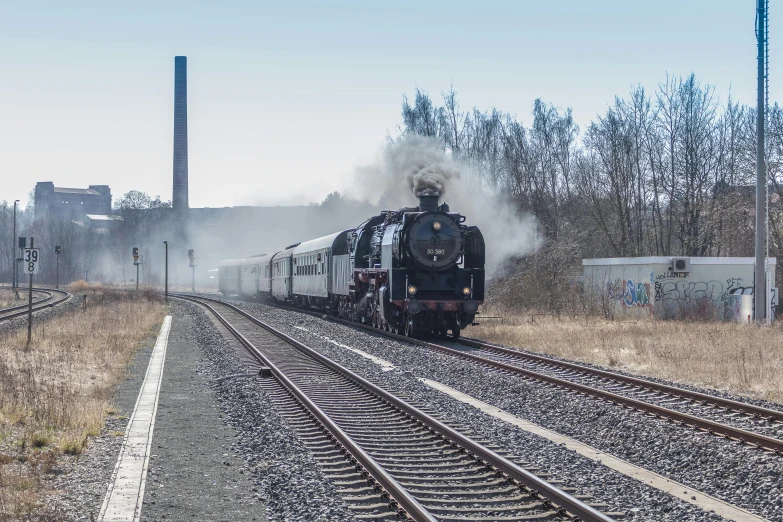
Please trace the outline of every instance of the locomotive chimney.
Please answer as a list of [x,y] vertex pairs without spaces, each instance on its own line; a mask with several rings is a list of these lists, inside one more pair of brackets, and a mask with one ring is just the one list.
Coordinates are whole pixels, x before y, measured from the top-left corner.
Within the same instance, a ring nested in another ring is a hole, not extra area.
[[418,193],[419,203],[419,210],[422,212],[432,211],[436,211],[438,208],[439,193],[433,192],[423,191]]

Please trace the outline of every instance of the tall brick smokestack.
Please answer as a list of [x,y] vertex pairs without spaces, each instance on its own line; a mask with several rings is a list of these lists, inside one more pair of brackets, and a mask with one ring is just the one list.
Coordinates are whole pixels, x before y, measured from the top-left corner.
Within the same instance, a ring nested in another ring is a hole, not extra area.
[[175,91],[174,114],[174,139],[173,162],[173,182],[172,205],[174,210],[178,212],[186,212],[188,208],[188,143],[187,120],[187,56],[175,56]]

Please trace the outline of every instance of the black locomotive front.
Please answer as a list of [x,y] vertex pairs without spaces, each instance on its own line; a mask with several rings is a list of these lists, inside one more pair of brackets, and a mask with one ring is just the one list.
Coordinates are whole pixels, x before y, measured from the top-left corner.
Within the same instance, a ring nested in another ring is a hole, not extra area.
[[[428,332],[445,335],[449,330],[452,336],[458,337],[462,328],[472,322],[484,297],[484,240],[478,228],[464,225],[465,217],[457,213],[452,213],[446,204],[438,205],[438,195],[420,195],[420,206],[385,213],[370,220],[355,230],[352,244],[357,269],[356,294],[359,318],[374,325],[408,334],[415,332]],[[367,262],[361,262],[365,250]]]

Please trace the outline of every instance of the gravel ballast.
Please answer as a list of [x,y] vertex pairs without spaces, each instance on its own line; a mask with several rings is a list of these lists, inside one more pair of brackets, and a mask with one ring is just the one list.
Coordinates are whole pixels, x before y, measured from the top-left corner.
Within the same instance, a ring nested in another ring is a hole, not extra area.
[[[658,491],[544,440],[486,415],[422,384],[412,376],[423,377],[438,381],[530,421],[573,438],[774,521],[783,521],[783,460],[779,457],[619,408],[610,404],[480,368],[466,361],[302,314],[254,303],[241,303],[242,307],[360,374],[391,390],[404,390],[425,402],[447,419],[468,424],[477,433],[510,449],[584,493],[609,504],[611,510],[623,511],[638,520],[662,521],[675,520],[703,521],[722,519]],[[333,342],[360,349],[395,363],[400,371],[383,372],[378,366],[362,357],[337,346]]]
[[[255,499],[266,504],[266,519],[272,521],[314,521],[333,522],[354,520],[352,513],[337,494],[333,486],[324,476],[309,450],[298,440],[295,432],[279,416],[253,378],[234,377],[249,371],[250,367],[237,356],[238,343],[227,341],[214,323],[200,308],[190,304],[176,302],[174,306],[176,320],[180,317],[186,317],[194,323],[190,331],[204,356],[198,373],[209,378],[209,386],[214,393],[225,423],[236,434],[229,453],[242,461],[241,472],[250,478]],[[244,518],[229,518],[234,521]]]

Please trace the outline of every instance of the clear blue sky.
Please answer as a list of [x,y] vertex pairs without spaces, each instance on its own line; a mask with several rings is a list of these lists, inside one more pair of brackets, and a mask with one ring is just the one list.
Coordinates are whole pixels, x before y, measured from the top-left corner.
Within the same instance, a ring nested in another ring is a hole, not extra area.
[[[754,0],[659,0],[652,2],[606,0],[516,1],[245,1],[68,2],[1,0],[0,5],[0,169],[3,181],[0,199],[25,199],[37,180],[64,186],[111,185],[115,197],[134,188],[171,199],[173,103],[173,56],[188,55],[189,78],[190,206],[289,203],[298,199],[319,200],[332,190],[342,190],[356,166],[372,160],[385,136],[399,123],[401,95],[420,87],[436,97],[453,83],[463,107],[497,108],[516,114],[527,123],[534,98],[571,108],[581,127],[603,111],[616,94],[624,95],[637,82],[652,91],[667,73],[680,76],[695,72],[702,82],[714,84],[723,100],[731,89],[736,100],[755,104]],[[776,33],[778,17],[773,4],[771,24],[771,98],[777,100],[782,90],[783,32]]]

